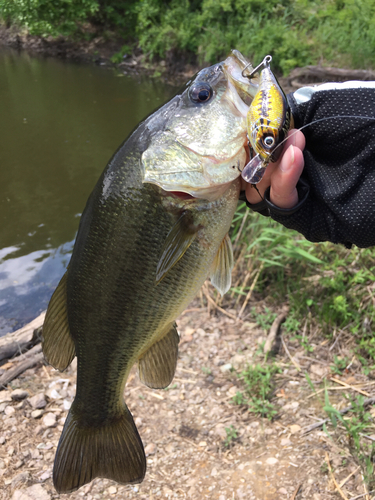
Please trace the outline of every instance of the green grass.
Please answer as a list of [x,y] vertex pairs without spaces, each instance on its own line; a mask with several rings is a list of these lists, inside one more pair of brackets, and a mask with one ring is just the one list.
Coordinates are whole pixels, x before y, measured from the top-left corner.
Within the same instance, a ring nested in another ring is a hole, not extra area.
[[[373,433],[373,419],[371,413],[366,410],[364,403],[364,397],[359,395],[356,399],[349,401],[353,407],[350,413],[345,416],[341,415],[339,411],[333,407],[329,400],[327,389],[325,392],[325,404],[323,409],[327,415],[334,430],[340,426],[345,429],[348,448],[352,456],[361,468],[366,483],[369,489],[373,490],[375,486],[374,469],[375,443],[366,440],[365,435]],[[333,437],[325,425],[324,431],[333,438],[337,437],[334,434]]]
[[[239,309],[256,276],[259,271],[253,292],[254,298],[264,298],[267,307],[260,311],[249,304],[241,318],[250,318],[263,328],[269,328],[275,315],[274,311],[287,302],[289,310],[283,329],[302,344],[306,352],[312,352],[308,337],[302,336],[302,328],[311,325],[319,330],[330,340],[336,331],[344,330],[351,334],[356,344],[355,354],[367,371],[375,369],[375,339],[372,332],[375,324],[375,253],[373,249],[361,249],[354,247],[350,250],[340,245],[325,243],[318,244],[309,242],[296,232],[285,228],[270,219],[251,212],[241,203],[234,219],[231,235],[236,263],[231,296]],[[243,279],[250,270],[252,278],[243,286]]]
[[272,381],[273,377],[276,373],[280,373],[281,369],[274,363],[262,365],[258,364],[252,366],[248,365],[238,376],[242,383],[243,389],[237,392],[233,398],[233,402],[238,405],[245,405],[250,412],[270,420],[278,413],[274,405],[270,400],[273,389],[273,385]]

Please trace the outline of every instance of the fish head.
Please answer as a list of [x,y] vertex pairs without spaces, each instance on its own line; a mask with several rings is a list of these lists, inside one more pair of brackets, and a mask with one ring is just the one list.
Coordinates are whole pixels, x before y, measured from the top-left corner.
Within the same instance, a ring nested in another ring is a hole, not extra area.
[[[250,102],[256,92],[255,83],[240,75],[244,67],[249,64],[244,57],[235,51],[224,61],[200,71],[178,98],[173,113],[158,130],[154,124],[149,145],[143,153],[141,159],[143,182],[155,184],[167,191],[186,193],[192,197],[213,200],[219,198],[229,185],[239,177],[247,159],[247,130],[246,119]],[[151,117],[156,121],[157,112]]]

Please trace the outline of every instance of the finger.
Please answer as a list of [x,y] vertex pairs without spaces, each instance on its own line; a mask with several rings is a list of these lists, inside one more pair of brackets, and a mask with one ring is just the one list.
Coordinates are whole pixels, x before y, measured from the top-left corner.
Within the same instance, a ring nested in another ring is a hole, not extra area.
[[274,171],[271,180],[270,198],[272,203],[281,208],[291,208],[298,203],[298,193],[296,187],[298,181],[302,173],[304,165],[304,161],[303,154],[300,148],[291,144],[283,155],[277,167]]

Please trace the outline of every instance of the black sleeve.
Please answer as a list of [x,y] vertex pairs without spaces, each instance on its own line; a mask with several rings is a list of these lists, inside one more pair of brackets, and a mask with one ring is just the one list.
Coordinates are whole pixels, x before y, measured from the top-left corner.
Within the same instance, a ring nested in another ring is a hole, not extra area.
[[288,96],[295,122],[295,128],[302,128],[307,141],[304,152],[305,168],[298,184],[299,204],[291,210],[280,209],[271,203],[268,189],[263,203],[257,207],[250,205],[264,215],[268,215],[285,226],[301,233],[309,240],[315,242],[330,241],[334,243],[341,243],[349,247],[354,244],[360,247],[375,246],[375,89],[367,88],[323,90],[313,94],[310,100],[302,104],[297,104],[292,94]]

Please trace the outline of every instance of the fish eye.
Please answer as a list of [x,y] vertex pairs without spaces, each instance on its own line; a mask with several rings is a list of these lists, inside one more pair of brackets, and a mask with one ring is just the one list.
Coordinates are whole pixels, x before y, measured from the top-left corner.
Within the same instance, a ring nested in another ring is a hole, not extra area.
[[265,146],[269,148],[271,148],[275,143],[275,138],[273,136],[269,135],[270,136],[266,136],[263,140]]
[[204,103],[209,101],[213,95],[213,90],[209,84],[205,82],[198,82],[192,86],[189,91],[189,96],[191,101],[195,103]]

